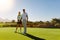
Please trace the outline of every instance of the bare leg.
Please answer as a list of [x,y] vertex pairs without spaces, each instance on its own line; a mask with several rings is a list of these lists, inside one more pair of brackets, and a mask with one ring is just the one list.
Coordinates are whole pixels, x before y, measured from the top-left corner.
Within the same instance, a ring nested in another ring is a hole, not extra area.
[[21,23],[20,25],[20,33],[21,31]]
[[16,31],[17,33],[18,26],[20,25],[17,25],[15,33]]

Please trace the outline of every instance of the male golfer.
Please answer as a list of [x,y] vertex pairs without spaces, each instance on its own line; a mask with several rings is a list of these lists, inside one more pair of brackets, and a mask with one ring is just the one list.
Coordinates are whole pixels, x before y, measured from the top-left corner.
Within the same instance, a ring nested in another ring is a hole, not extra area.
[[23,13],[21,17],[22,17],[22,22],[24,29],[23,35],[24,34],[26,34],[26,29],[28,20],[28,16],[26,12],[25,13],[25,9],[23,9]]

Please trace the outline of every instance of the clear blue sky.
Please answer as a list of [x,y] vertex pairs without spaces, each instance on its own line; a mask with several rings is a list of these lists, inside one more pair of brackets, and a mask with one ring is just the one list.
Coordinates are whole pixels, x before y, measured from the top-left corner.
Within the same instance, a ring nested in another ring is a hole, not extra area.
[[14,19],[15,21],[17,16],[18,11],[21,11],[22,14],[22,9],[25,8],[27,13],[28,13],[29,19],[31,21],[48,21],[52,19],[53,18],[60,18],[60,0],[14,0],[14,5],[13,7],[10,11],[6,12],[3,13],[7,13],[5,14],[1,13],[3,14],[0,13],[1,14],[0,17],[12,20]]

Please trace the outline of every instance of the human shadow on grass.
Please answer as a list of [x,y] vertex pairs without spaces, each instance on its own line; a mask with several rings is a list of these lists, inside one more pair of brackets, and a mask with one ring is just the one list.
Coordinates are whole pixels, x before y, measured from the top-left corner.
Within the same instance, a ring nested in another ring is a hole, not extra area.
[[60,28],[52,28],[54,27],[48,28],[48,27],[44,29],[60,29]]
[[18,33],[21,34],[30,38],[34,40],[45,40],[45,39],[37,37],[27,33],[26,34]]

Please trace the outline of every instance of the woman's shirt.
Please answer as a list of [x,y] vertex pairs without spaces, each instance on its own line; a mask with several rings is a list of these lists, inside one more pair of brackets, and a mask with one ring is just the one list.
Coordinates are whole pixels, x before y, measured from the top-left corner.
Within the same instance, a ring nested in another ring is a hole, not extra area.
[[18,17],[17,15],[17,20],[21,20],[21,15],[19,15]]

